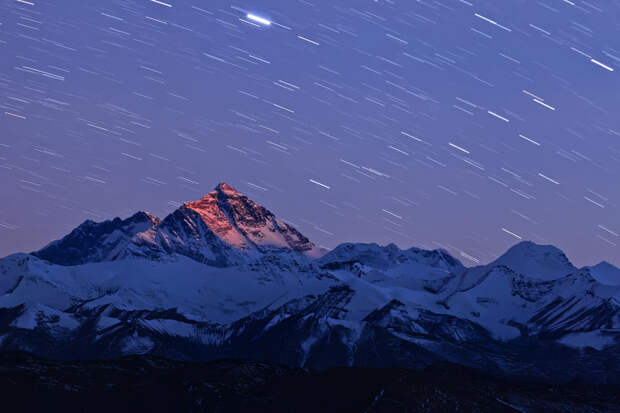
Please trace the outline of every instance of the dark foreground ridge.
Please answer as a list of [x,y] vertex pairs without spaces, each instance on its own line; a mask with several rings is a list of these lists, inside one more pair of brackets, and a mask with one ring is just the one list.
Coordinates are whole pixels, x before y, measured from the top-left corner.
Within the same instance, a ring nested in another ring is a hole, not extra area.
[[130,356],[118,359],[90,361],[48,361],[22,352],[1,352],[0,357],[0,394],[3,406],[19,406],[20,412],[231,412],[451,412],[620,412],[620,386],[594,385],[575,382],[561,385],[552,385],[538,381],[512,379],[485,374],[473,369],[451,364],[436,365],[420,371],[402,369],[342,367],[318,372],[263,362],[236,360],[222,360],[206,363],[185,363],[147,356]]

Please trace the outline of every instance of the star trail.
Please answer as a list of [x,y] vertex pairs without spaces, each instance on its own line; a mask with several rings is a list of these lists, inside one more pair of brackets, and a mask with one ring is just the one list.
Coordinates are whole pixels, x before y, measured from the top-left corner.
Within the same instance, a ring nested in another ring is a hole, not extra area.
[[36,249],[88,219],[100,221],[146,209],[162,217],[184,202],[196,199],[224,180],[289,221],[317,244],[331,249],[343,241],[395,243],[402,247],[443,248],[469,265],[488,262],[520,239],[559,246],[580,266],[604,260],[620,265],[620,79],[619,1],[515,0],[498,1],[282,0],[247,2],[181,0],[50,1],[0,0],[0,223],[0,255]]

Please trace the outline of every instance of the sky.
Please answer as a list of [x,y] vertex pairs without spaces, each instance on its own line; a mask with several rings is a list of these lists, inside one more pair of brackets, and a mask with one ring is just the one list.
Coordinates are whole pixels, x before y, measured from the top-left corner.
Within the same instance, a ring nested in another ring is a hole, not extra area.
[[577,0],[427,1],[401,0],[267,0],[249,3],[214,0],[110,0],[103,2],[76,0],[0,0],[0,257],[17,251],[32,251],[67,233],[86,219],[100,221],[145,210],[162,217],[186,201],[197,199],[224,180],[295,226],[318,245],[331,249],[342,242],[395,243],[401,247],[444,248],[467,265],[490,262],[520,239],[556,245],[579,267],[604,260],[620,266],[620,19],[620,0]]

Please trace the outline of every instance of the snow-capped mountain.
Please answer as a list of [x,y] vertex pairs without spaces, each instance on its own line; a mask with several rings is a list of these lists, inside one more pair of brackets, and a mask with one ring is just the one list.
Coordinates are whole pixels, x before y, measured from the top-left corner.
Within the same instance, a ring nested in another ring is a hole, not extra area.
[[165,259],[175,254],[186,256],[206,264],[220,267],[244,263],[249,259],[273,252],[294,252],[312,258],[320,257],[323,252],[291,226],[275,217],[273,213],[244,196],[226,183],[221,183],[212,191],[199,200],[186,203],[162,220],[142,211],[125,220],[116,219],[101,223],[85,222],[61,240],[55,241],[32,255],[60,265],[73,265],[91,262],[112,261],[129,257],[137,257]]
[[492,263],[491,266],[504,265],[521,274],[526,274],[531,277],[543,280],[552,280],[557,279],[572,273],[577,270],[562,251],[555,247],[550,245],[538,245],[532,242],[526,241],[518,244],[512,247],[504,254]]
[[67,236],[32,254],[16,254],[0,260],[0,348],[30,351],[51,358],[89,358],[145,353],[180,359],[203,360],[227,357],[255,358],[318,368],[339,365],[420,367],[445,360],[488,370],[556,378],[582,377],[601,381],[620,381],[620,286],[601,282],[602,267],[608,275],[616,268],[608,265],[577,269],[558,248],[525,242],[516,245],[491,264],[468,268],[443,250],[400,249],[394,245],[344,244],[325,254],[295,229],[229,186],[224,183],[198,201],[186,203],[162,220],[142,211],[125,220],[117,219],[101,223],[85,222]]

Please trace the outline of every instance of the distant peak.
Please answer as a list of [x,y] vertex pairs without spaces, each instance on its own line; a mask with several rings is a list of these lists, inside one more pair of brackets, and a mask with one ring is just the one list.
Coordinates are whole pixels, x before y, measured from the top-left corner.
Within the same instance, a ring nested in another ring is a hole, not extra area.
[[575,271],[576,269],[560,249],[552,245],[545,245],[537,244],[531,241],[523,241],[514,245],[505,253],[491,264],[492,266],[505,265],[514,271],[530,277],[547,280],[551,280],[563,277]]
[[129,221],[138,222],[150,222],[156,224],[160,221],[160,219],[149,212],[145,211],[138,211],[128,219]]
[[603,284],[616,286],[620,285],[620,269],[611,264],[606,261],[603,261],[594,266],[587,267],[594,279]]
[[228,195],[240,195],[240,194],[235,188],[228,184],[224,182],[222,182],[217,185],[215,189],[217,192],[224,193]]
[[593,268],[597,267],[598,268],[618,268],[616,267],[610,263],[606,261],[602,261],[597,264],[591,267]]
[[521,241],[510,248],[506,253],[517,253],[526,254],[527,256],[550,255],[561,256],[565,257],[565,253],[558,248],[552,245],[548,245],[538,244],[532,241]]

